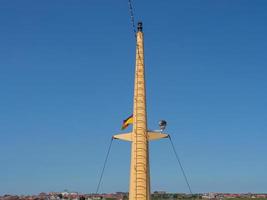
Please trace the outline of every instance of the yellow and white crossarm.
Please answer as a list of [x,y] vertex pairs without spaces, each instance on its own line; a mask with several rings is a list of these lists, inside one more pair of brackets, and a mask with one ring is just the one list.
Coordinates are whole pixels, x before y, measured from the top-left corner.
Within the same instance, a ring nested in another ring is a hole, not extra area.
[[162,139],[167,138],[170,136],[168,134],[152,131],[148,131],[148,139],[149,141]]
[[131,143],[132,139],[132,132],[129,133],[117,134],[113,136],[113,139],[117,139],[125,141],[130,141]]
[[[148,141],[157,140],[167,138],[169,137],[169,135],[164,133],[161,133],[153,131],[148,131],[147,133],[148,137]],[[132,138],[132,132],[129,133],[117,134],[112,137],[115,139],[126,141],[130,141],[129,142],[133,141]]]

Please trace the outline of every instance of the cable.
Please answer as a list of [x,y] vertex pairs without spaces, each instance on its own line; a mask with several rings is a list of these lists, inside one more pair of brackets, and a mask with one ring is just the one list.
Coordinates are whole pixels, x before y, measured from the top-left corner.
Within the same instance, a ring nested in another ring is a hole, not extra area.
[[133,5],[132,0],[128,0],[129,10],[130,17],[133,30],[135,36],[136,38],[136,33],[135,20],[134,16]]
[[179,156],[171,139],[170,134],[169,137],[168,137],[170,141],[172,147],[176,158],[181,170],[187,185],[191,195],[193,195],[189,182],[183,167],[180,160]]
[[105,159],[103,167],[101,173],[99,181],[97,186],[96,193],[97,195],[100,187],[100,183],[101,184],[104,172],[106,165],[109,155],[111,148],[112,143],[114,138],[112,136],[109,146]]

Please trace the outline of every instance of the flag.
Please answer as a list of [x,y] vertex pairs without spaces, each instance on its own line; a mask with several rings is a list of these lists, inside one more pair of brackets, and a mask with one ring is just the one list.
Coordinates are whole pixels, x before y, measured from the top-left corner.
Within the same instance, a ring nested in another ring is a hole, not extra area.
[[133,124],[133,115],[132,115],[127,118],[128,119],[123,120],[123,123],[121,129],[123,130],[127,128],[130,124]]

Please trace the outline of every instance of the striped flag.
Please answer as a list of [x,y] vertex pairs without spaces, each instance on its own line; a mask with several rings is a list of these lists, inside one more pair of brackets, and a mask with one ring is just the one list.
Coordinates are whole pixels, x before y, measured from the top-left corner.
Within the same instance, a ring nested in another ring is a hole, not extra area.
[[128,119],[123,120],[123,123],[121,129],[123,130],[127,128],[130,124],[133,124],[133,115],[132,115],[127,118]]

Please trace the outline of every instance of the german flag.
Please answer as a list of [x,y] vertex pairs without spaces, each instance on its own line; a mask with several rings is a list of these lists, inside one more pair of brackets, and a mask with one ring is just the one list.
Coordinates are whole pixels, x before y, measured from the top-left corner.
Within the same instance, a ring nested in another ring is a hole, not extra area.
[[126,129],[130,124],[133,124],[133,115],[132,115],[127,118],[128,119],[123,120],[123,123],[121,129],[122,130]]

